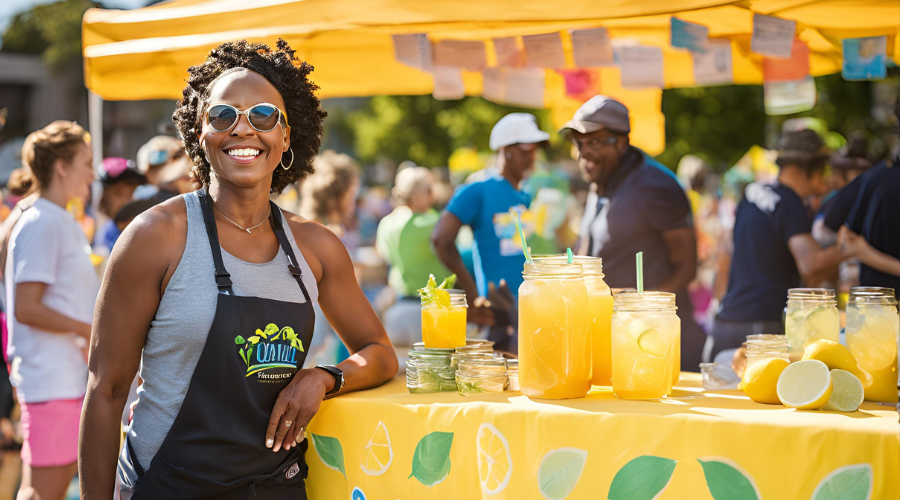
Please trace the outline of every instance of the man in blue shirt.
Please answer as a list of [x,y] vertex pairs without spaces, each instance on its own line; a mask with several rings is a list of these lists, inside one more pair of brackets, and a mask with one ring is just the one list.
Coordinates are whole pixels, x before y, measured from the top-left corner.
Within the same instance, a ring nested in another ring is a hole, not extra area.
[[644,289],[675,293],[681,327],[681,370],[699,372],[700,357],[706,337],[694,319],[688,288],[696,273],[696,240],[689,201],[673,172],[650,158],[629,142],[630,124],[627,108],[617,100],[604,96],[595,96],[583,104],[562,130],[577,148],[580,166],[591,187],[582,222],[578,254],[602,257],[606,283],[613,288],[636,288],[635,254],[643,251]]
[[[497,321],[509,325],[512,313],[495,318],[484,317],[483,300],[475,301],[479,297],[487,297],[491,289],[500,288],[516,296],[521,283],[525,259],[512,212],[518,213],[523,220],[526,237],[534,230],[528,210],[531,201],[528,195],[519,190],[520,184],[534,165],[535,153],[538,147],[549,139],[549,134],[540,130],[533,115],[522,113],[513,113],[501,118],[491,132],[490,147],[497,152],[497,175],[460,187],[456,192],[435,228],[432,241],[436,255],[458,278],[457,287],[465,290],[470,307],[469,314],[470,321],[493,324]],[[465,224],[472,228],[475,240],[474,252],[475,277],[468,272],[454,244],[460,228]]]
[[810,210],[804,200],[827,193],[824,174],[828,154],[821,138],[809,129],[784,133],[779,142],[777,163],[780,169],[776,184],[750,183],[737,210],[734,231],[734,250],[727,289],[704,351],[704,360],[714,360],[716,355],[724,350],[739,348],[749,334],[784,334],[783,315],[788,289],[800,287],[803,282],[814,283],[833,272],[844,257],[837,245],[824,249],[812,238]]

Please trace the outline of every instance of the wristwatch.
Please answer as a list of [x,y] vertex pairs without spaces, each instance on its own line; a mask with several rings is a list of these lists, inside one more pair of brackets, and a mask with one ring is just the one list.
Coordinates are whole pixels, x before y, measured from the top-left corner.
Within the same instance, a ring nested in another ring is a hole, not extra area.
[[332,365],[319,365],[314,368],[317,368],[326,371],[334,377],[335,383],[332,389],[325,394],[325,396],[331,396],[339,392],[344,386],[345,382],[342,370]]

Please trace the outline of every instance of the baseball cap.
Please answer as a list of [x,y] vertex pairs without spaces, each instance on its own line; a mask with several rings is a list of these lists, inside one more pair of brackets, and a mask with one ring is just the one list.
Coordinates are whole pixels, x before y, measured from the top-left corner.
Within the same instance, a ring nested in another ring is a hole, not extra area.
[[496,151],[503,147],[515,144],[533,144],[548,141],[550,137],[549,134],[539,129],[535,116],[528,113],[512,113],[503,117],[496,123],[491,132],[489,145],[492,150]]
[[808,161],[825,158],[829,156],[830,152],[819,134],[812,130],[808,129],[792,131],[783,133],[778,143],[777,151],[779,160],[786,161]]
[[184,148],[183,144],[179,139],[170,136],[160,135],[152,138],[138,150],[137,157],[137,167],[140,172],[146,174],[151,167],[162,165],[169,161],[175,153]]
[[136,170],[135,162],[124,158],[116,157],[110,157],[103,160],[100,175],[100,180],[104,186],[108,186],[113,185],[119,182],[132,182],[139,185],[146,183],[146,177]]
[[630,132],[630,124],[628,110],[624,104],[608,96],[597,95],[585,102],[575,113],[572,119],[563,125],[559,132],[565,134],[572,130],[585,134],[605,129],[615,133],[626,134]]

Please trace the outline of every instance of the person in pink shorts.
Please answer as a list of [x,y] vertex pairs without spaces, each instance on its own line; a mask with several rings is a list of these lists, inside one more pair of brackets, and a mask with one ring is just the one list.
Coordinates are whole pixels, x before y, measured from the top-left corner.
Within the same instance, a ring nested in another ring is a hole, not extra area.
[[22,479],[18,499],[62,500],[76,469],[79,421],[87,380],[87,365],[84,353],[90,335],[93,310],[100,283],[90,259],[91,248],[84,232],[65,206],[75,198],[88,199],[94,176],[89,134],[80,126],[69,121],[56,121],[28,136],[23,146],[22,159],[37,184],[39,196],[17,221],[10,235],[4,277],[6,281],[9,332],[7,349],[10,365],[10,379],[21,407],[21,421],[24,440],[21,455],[23,463]]

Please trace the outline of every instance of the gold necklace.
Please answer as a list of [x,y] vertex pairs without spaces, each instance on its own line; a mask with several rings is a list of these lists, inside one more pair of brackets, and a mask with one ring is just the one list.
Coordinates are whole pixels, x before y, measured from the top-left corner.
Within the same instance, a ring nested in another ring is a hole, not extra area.
[[229,218],[221,211],[216,207],[214,207],[217,212],[221,215],[229,222],[240,229],[246,231],[249,235],[251,232],[251,230],[261,226],[268,220],[271,215],[271,206],[269,212],[266,218],[259,223],[255,225],[248,228],[245,228],[235,222]]

